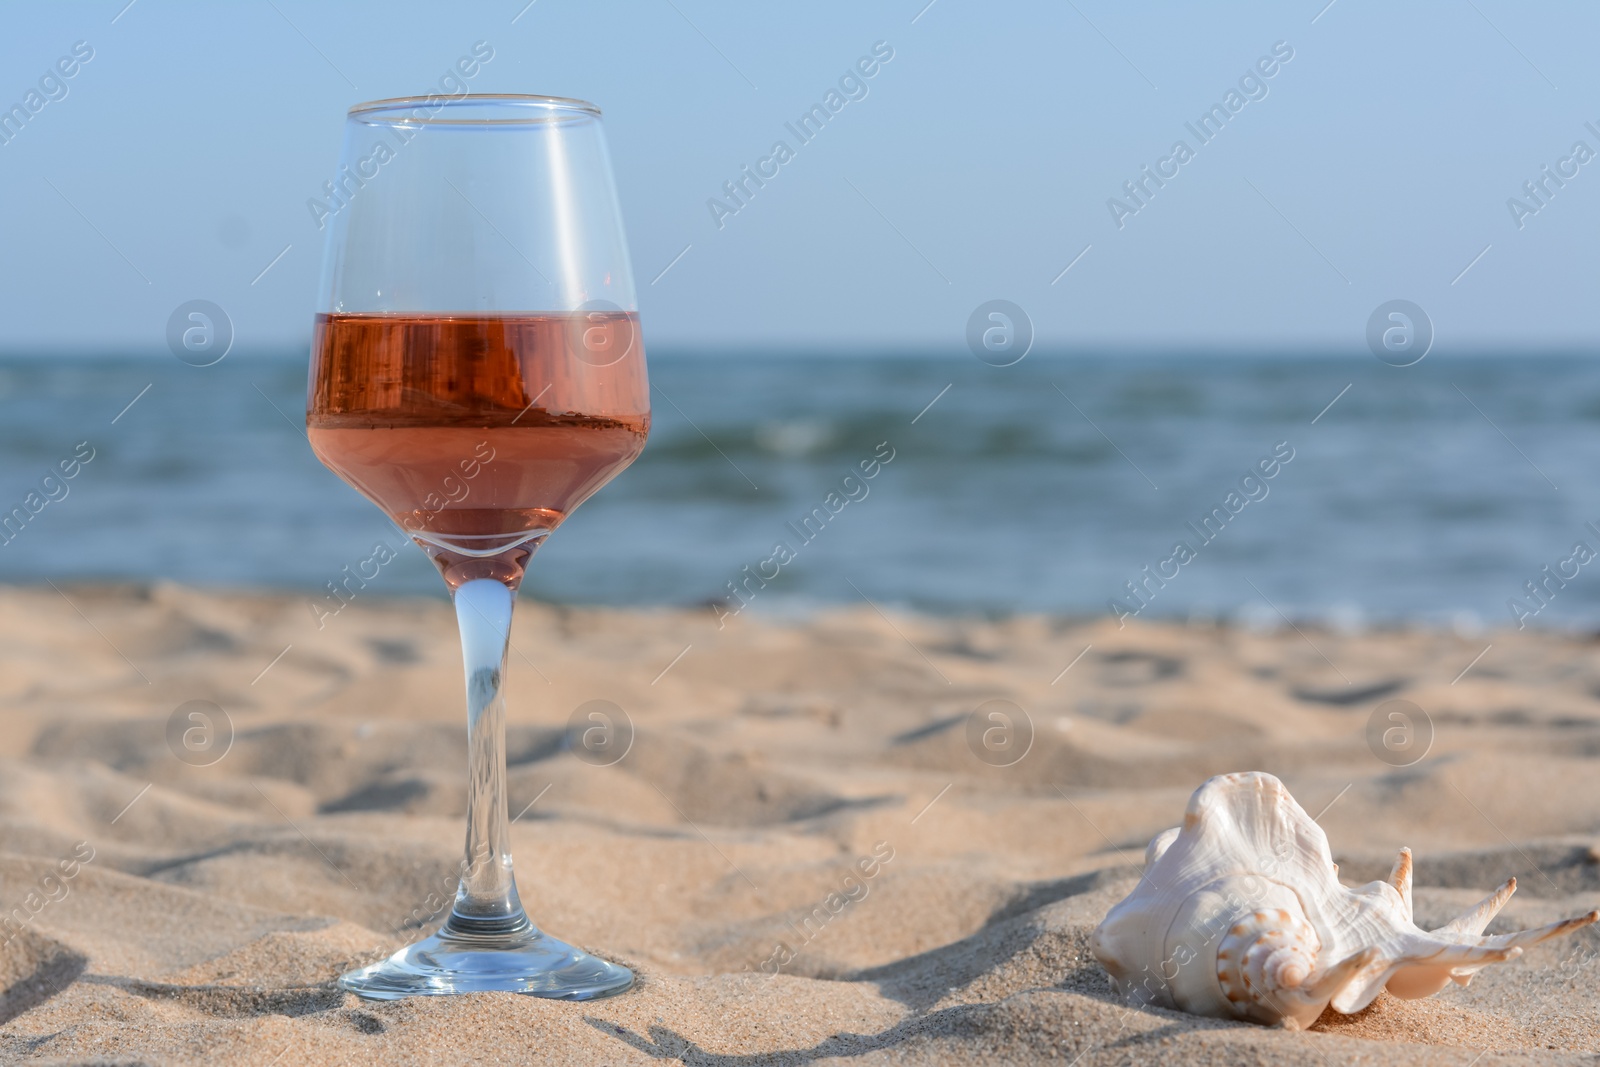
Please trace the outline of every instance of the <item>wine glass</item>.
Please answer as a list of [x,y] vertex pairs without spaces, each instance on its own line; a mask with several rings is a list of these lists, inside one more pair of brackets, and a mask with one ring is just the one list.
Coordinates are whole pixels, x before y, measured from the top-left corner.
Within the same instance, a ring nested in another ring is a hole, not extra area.
[[312,211],[327,229],[320,307],[314,330],[308,396],[307,433],[316,456],[402,527],[435,562],[450,590],[463,645],[469,746],[466,857],[451,914],[437,933],[339,979],[343,988],[372,999],[501,989],[554,998],[585,999],[622,991],[634,980],[630,971],[557,940],[533,925],[518,898],[507,821],[503,683],[514,595],[536,548],[576,507],[637,457],[649,432],[649,396],[631,272],[598,108],[581,100],[529,95],[434,96],[360,103],[347,115],[339,170]]

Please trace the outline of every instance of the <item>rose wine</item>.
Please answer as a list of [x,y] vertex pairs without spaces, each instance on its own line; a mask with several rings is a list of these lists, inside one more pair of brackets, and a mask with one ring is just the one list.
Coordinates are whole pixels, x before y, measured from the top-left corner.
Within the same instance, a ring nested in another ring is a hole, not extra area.
[[321,461],[384,510],[428,552],[452,586],[489,576],[516,585],[533,550],[576,507],[635,459],[643,449],[650,422],[648,389],[637,315],[620,311],[585,314],[319,314],[314,333],[307,421],[309,441]]

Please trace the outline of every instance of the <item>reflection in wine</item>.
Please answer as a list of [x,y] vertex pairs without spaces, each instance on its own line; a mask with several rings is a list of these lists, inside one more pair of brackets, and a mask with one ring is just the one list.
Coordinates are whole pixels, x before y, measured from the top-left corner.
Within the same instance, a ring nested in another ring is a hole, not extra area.
[[[317,316],[307,422],[311,444],[321,461],[372,500],[427,551],[452,587],[486,576],[516,585],[534,549],[571,511],[640,454],[649,428],[648,399],[635,314],[599,312],[588,314],[461,315],[327,314]],[[614,360],[575,358],[609,347],[628,355]]]

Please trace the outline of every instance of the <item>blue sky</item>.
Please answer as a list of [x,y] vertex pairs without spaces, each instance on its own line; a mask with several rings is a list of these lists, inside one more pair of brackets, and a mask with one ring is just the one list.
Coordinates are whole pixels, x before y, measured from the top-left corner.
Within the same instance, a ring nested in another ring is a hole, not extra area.
[[[0,108],[20,102],[82,40],[94,53],[0,150],[0,350],[160,350],[171,310],[194,298],[225,307],[243,348],[303,346],[315,303],[322,237],[306,205],[334,168],[344,110],[353,102],[428,91],[479,40],[494,48],[471,90],[584,96],[605,108],[649,342],[662,348],[960,347],[971,310],[988,299],[1014,300],[1032,317],[1041,347],[1360,349],[1372,309],[1391,299],[1415,300],[1434,320],[1437,350],[1587,346],[1596,331],[1596,260],[1589,241],[1600,220],[1600,162],[1562,164],[1578,140],[1600,153],[1600,78],[1589,54],[1600,33],[1600,9],[1469,0],[1384,5],[1368,0],[1199,5],[885,0],[764,6],[696,0],[329,5],[287,0],[216,4],[118,0],[9,9],[0,48]],[[787,129],[881,41],[894,53],[813,140],[802,145]],[[707,203],[783,139],[795,154],[736,214],[717,220]],[[1181,139],[1194,154],[1132,214],[1115,219],[1107,201],[1166,158]],[[1232,89],[1244,101],[1207,144],[1187,129]],[[1577,171],[1535,204],[1522,190],[1546,166]],[[1239,85],[1280,42],[1294,54],[1269,77]],[[1513,219],[1510,197],[1540,209]]]

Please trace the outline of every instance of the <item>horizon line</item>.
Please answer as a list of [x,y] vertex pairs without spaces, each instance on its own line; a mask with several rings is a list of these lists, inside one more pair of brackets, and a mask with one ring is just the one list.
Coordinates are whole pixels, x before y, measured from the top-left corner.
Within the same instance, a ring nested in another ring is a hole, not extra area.
[[[648,346],[647,357],[674,359],[722,359],[753,356],[765,358],[856,358],[970,360],[975,356],[959,345],[906,342],[871,344],[768,342],[662,342]],[[1291,345],[1208,343],[1182,344],[1035,344],[1027,356],[1035,359],[1190,358],[1242,359],[1374,359],[1365,346],[1310,343]],[[173,358],[168,350],[152,345],[118,348],[103,345],[0,347],[0,362],[39,362],[53,360],[99,360],[156,361]],[[1580,358],[1600,355],[1600,344],[1593,342],[1552,342],[1529,346],[1526,341],[1500,344],[1485,342],[1444,351],[1436,344],[1430,356],[1451,358]],[[234,356],[275,361],[308,358],[310,340],[235,347]]]

